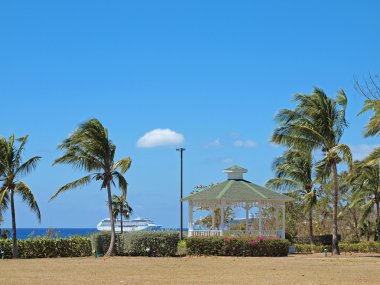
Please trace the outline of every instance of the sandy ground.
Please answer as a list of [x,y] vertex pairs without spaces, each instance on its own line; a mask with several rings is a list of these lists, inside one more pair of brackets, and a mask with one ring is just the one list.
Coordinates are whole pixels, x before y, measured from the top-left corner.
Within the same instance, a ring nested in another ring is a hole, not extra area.
[[101,258],[66,258],[19,260],[0,260],[0,285],[29,284],[37,285],[42,284],[79,284],[83,285],[92,284],[262,284],[380,284],[380,255],[342,255],[338,257],[324,257],[322,253],[312,255],[296,255],[280,258],[270,258],[200,257],[166,258],[125,257]]

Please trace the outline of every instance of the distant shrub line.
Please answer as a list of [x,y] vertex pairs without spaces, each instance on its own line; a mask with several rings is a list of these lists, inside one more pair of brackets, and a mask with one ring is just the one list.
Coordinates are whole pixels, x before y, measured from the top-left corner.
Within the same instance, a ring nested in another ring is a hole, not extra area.
[[[339,243],[340,252],[359,253],[380,253],[380,242],[364,242],[352,243],[343,242]],[[327,251],[331,252],[331,246],[316,245],[312,246],[309,244],[297,244],[295,245],[296,253],[319,253],[323,252],[326,247]]]
[[246,236],[244,237],[191,237],[186,240],[187,254],[190,255],[205,255],[228,256],[268,256],[272,257],[283,256],[288,256],[289,241],[282,239],[268,238],[252,236]]
[[[313,240],[315,245],[332,245],[332,236],[331,234],[328,234],[324,235],[315,235],[313,238]],[[296,237],[292,239],[292,242],[295,244],[309,244],[310,242],[310,238],[307,236],[303,236],[301,237]],[[341,235],[338,235],[338,240],[340,243],[341,239]]]
[[[91,241],[89,237],[85,237],[77,236],[78,237],[64,238],[30,238],[17,241],[20,258],[43,258],[66,257],[83,257],[92,255]],[[4,255],[4,258],[12,258],[12,239],[0,239],[0,259]]]

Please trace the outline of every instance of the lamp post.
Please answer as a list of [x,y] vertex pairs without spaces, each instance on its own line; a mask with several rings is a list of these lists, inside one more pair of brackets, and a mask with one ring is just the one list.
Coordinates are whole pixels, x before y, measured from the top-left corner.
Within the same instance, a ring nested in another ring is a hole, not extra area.
[[180,165],[181,163],[180,172],[180,239],[183,240],[183,204],[182,200],[183,196],[183,151],[185,151],[185,148],[177,148],[176,151],[180,151],[180,156],[181,160]]

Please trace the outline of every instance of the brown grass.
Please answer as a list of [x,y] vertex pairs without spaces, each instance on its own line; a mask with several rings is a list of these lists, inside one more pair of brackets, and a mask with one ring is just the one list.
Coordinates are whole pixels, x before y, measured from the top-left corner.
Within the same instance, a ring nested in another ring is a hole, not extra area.
[[380,284],[380,255],[343,255],[339,257],[330,257],[324,258],[322,254],[300,255],[279,258],[200,257],[166,258],[116,257],[107,259],[101,258],[66,258],[19,260],[0,260],[0,283],[5,285],[26,284],[40,285],[45,284],[79,284],[83,285],[92,284],[292,284]]

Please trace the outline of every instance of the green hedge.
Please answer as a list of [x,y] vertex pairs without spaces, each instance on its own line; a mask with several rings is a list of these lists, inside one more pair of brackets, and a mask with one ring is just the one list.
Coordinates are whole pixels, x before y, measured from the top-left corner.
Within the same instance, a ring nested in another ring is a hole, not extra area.
[[[46,238],[35,238],[20,240],[18,240],[18,244],[19,254],[21,258],[41,258],[64,257],[81,257],[88,256],[92,255],[92,251],[90,238],[86,237],[79,237],[63,238],[56,238],[52,239]],[[12,239],[2,239],[0,242],[0,251],[4,251],[4,258],[12,258]]]
[[[364,242],[352,243],[342,242],[340,243],[339,244],[339,248],[341,252],[366,253],[380,253],[380,242]],[[319,253],[323,252],[326,247],[328,251],[331,252],[331,246],[316,245],[312,246],[309,244],[297,244],[295,245],[296,249],[296,253]]]
[[[167,256],[175,256],[177,252],[177,245],[179,241],[179,233],[170,231],[143,231],[139,232],[130,232],[116,235],[116,243],[115,247],[117,255],[124,256],[152,256],[156,257]],[[101,233],[96,233],[92,235],[92,244],[93,248],[97,253],[104,254],[108,249],[110,241],[110,233],[103,232]]]
[[345,252],[364,253],[380,253],[380,242],[369,242],[349,243],[345,243],[343,242],[338,244],[341,252]]
[[230,256],[269,256],[273,257],[280,256],[287,256],[288,254],[289,243],[287,240],[261,237],[245,236],[247,237],[234,237],[230,238],[222,237],[194,237],[188,238],[186,244],[187,250],[187,254],[192,255],[207,255]]
[[309,244],[295,244],[295,249],[296,253],[320,253],[324,252],[324,249],[327,248],[329,252],[330,250],[331,252],[331,246],[315,245],[313,246]]
[[[331,234],[328,234],[324,235],[315,235],[313,238],[314,244],[317,245],[332,245],[332,236]],[[310,240],[309,236],[304,236],[300,237],[295,237],[293,238],[293,242],[296,244],[310,244]],[[338,235],[338,241],[341,241],[341,235]]]

